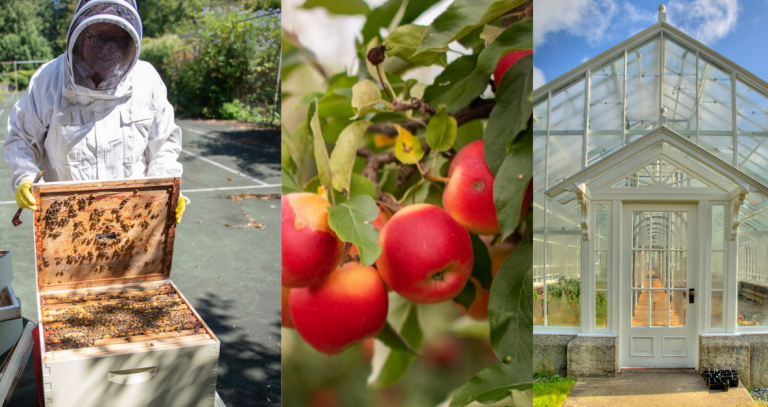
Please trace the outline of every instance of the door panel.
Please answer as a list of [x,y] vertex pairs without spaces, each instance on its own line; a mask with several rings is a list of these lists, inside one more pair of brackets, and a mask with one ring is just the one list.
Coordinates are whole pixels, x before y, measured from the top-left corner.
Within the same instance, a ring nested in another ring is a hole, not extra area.
[[622,263],[620,283],[621,303],[621,356],[620,363],[622,367],[695,367],[695,304],[688,303],[688,288],[696,288],[697,218],[697,206],[693,204],[624,204],[622,216]]

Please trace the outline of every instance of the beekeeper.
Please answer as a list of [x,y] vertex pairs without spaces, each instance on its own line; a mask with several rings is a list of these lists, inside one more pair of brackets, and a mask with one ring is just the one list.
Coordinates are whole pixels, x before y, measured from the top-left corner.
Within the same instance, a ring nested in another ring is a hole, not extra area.
[[[151,64],[138,60],[142,35],[142,24],[134,0],[80,0],[68,32],[66,53],[40,67],[30,80],[28,90],[10,111],[7,137],[4,144],[4,157],[12,171],[11,186],[15,191],[18,207],[36,210],[36,203],[30,191],[33,178],[42,169],[44,181],[82,181],[165,176],[177,177],[182,175],[182,166],[177,160],[181,150],[181,130],[174,122],[174,111],[167,98],[165,85]],[[185,199],[180,196],[175,218],[180,222],[185,206]]]

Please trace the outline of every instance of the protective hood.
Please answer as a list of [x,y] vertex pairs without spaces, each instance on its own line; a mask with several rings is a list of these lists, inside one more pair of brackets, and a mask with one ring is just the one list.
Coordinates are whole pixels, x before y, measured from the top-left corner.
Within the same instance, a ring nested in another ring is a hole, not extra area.
[[[67,47],[67,57],[72,83],[93,90],[106,90],[115,89],[134,67],[139,57],[142,34],[142,23],[138,13],[135,0],[80,0],[68,32]],[[96,35],[86,39],[86,28],[97,23],[107,23],[117,25],[128,33],[129,39],[120,40],[121,35],[102,36]]]

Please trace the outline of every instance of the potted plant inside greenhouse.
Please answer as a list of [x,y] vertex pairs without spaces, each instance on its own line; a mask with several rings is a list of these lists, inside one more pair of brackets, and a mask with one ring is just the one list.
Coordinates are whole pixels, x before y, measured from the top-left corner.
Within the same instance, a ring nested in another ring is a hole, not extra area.
[[534,369],[583,377],[615,377],[625,368],[652,368],[737,369],[744,386],[768,386],[768,370],[761,367],[768,354],[768,83],[666,22],[666,12],[660,7],[657,23],[534,90]]

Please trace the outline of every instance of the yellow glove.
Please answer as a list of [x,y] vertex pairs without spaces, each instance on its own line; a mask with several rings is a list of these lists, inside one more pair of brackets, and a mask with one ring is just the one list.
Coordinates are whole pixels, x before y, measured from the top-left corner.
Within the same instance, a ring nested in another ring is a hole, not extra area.
[[20,184],[17,188],[15,196],[17,204],[19,208],[27,208],[33,210],[37,210],[36,201],[31,193],[31,187],[32,183],[29,181],[25,181]]
[[[186,200],[180,192],[179,195],[178,205],[176,209],[176,214],[177,224],[180,224],[186,205]],[[17,195],[17,201],[18,199],[18,193]]]

